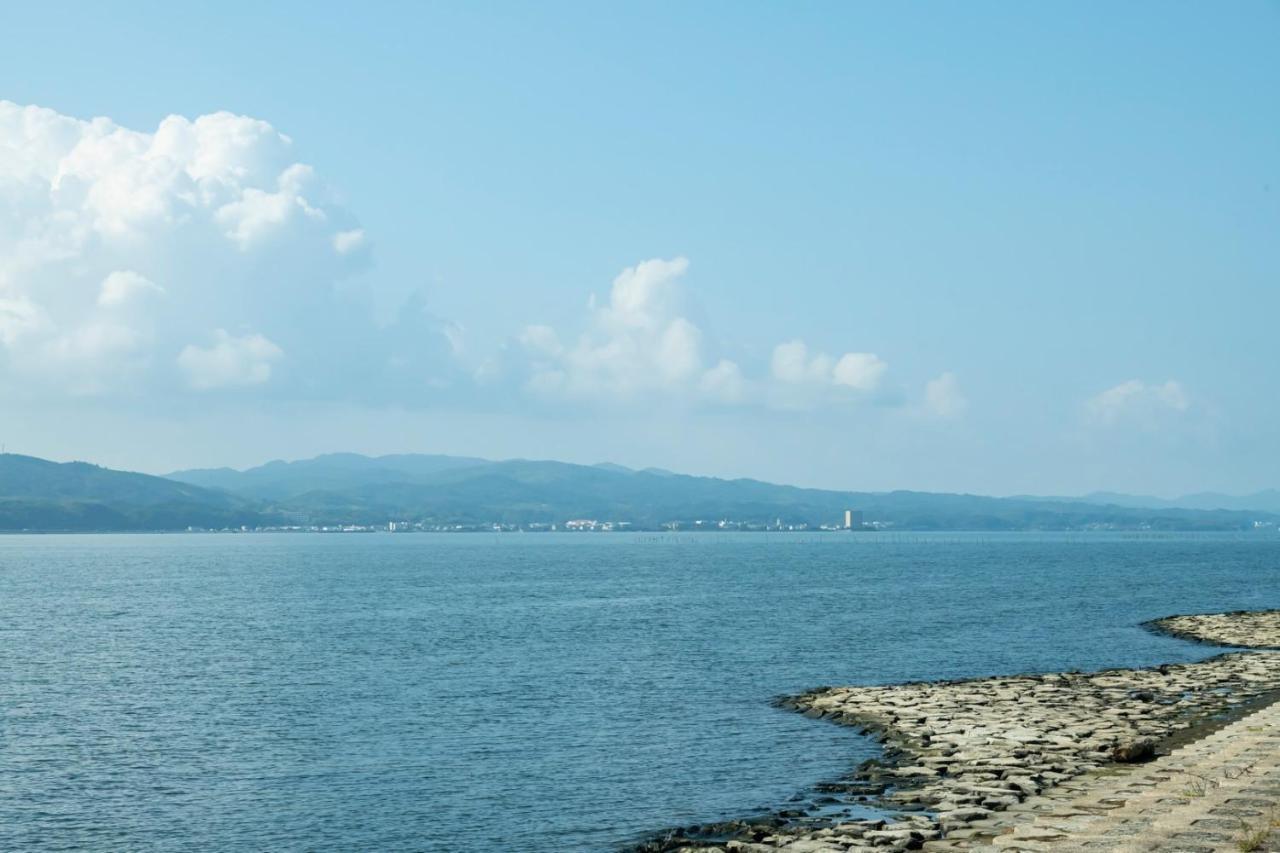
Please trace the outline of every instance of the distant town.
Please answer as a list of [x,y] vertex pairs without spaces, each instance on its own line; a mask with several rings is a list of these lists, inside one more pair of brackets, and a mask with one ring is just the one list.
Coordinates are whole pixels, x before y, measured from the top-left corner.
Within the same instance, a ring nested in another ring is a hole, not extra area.
[[563,532],[586,533],[635,532],[801,532],[810,531],[843,532],[884,530],[895,526],[890,522],[864,520],[862,511],[846,510],[840,523],[814,525],[804,522],[787,522],[778,517],[772,524],[728,519],[712,520],[701,519],[669,521],[656,527],[638,526],[628,521],[587,519],[570,519],[563,522],[514,524],[498,522],[468,524],[397,520],[390,520],[382,524],[310,524],[300,519],[297,524],[219,528],[188,527],[186,532],[302,532],[325,533],[410,533],[415,532],[438,533],[540,533]]
[[523,460],[498,461],[419,455],[382,457],[336,454],[240,471],[217,469],[174,472],[167,478],[115,470],[83,462],[59,463],[14,453],[0,453],[0,532],[157,532],[161,531],[366,533],[541,532],[574,533],[766,532],[937,531],[1244,531],[1275,535],[1280,518],[1280,489],[1237,497],[1207,493],[1165,502],[1157,498],[1103,493],[1075,498],[989,496],[915,492],[836,492],[745,480],[725,480],[666,472]]
[[[540,533],[713,532],[822,532],[826,533],[890,531],[898,526],[892,522],[875,520],[815,525],[803,522],[788,523],[778,519],[769,524],[726,519],[673,521],[656,526],[644,526],[625,521],[585,519],[571,519],[560,523],[536,523],[516,524],[497,522],[467,524],[401,521],[390,521],[378,524],[294,524],[209,528],[188,526],[185,532],[194,533]],[[1114,523],[1096,522],[1082,525],[1074,530],[1082,532],[1157,531],[1152,525],[1128,526]],[[1280,532],[1280,525],[1271,521],[1254,521],[1250,528],[1254,533]]]

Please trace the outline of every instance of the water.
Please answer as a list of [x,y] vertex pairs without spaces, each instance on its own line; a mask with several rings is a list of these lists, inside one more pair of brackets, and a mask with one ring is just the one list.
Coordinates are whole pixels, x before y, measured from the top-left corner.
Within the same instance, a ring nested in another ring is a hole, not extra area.
[[1128,537],[696,535],[672,538],[619,535],[281,535],[0,537],[0,849],[287,850],[612,850],[665,826],[739,816],[779,804],[813,783],[841,775],[876,749],[853,732],[770,707],[770,697],[823,684],[865,683],[1197,660],[1215,650],[1143,632],[1138,622],[1170,613],[1280,606],[1280,538],[1273,536]]

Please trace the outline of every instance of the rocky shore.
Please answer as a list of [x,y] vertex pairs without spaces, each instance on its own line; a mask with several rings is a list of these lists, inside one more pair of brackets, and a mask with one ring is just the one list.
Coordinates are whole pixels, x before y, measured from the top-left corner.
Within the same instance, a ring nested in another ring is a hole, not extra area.
[[[778,850],[810,853],[883,849],[954,850],[982,846],[1024,820],[1027,800],[1086,774],[1104,774],[1120,766],[1144,762],[1280,699],[1280,654],[1236,651],[1197,663],[1081,674],[1072,672],[886,686],[823,688],[783,700],[784,705],[810,716],[861,729],[878,737],[885,746],[884,759],[865,763],[845,780],[825,785],[797,808],[750,820],[678,830],[640,846],[644,853],[717,849],[755,853]],[[1147,627],[1203,642],[1242,647],[1280,647],[1280,611],[1169,617]],[[840,818],[859,806],[884,816]]]
[[1240,611],[1228,613],[1172,616],[1145,623],[1144,627],[1179,638],[1213,645],[1275,650],[1280,650],[1280,610],[1263,611]]

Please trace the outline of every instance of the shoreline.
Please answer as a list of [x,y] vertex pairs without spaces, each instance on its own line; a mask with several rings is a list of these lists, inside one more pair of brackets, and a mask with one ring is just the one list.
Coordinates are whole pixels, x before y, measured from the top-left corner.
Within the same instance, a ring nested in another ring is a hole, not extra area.
[[1146,621],[1138,626],[1150,632],[1201,645],[1259,651],[1280,651],[1280,609],[1242,610],[1214,613],[1179,614]]
[[1170,616],[1141,623],[1142,628],[1193,642],[1235,649],[1199,662],[1091,672],[1061,672],[918,682],[868,687],[823,687],[775,700],[779,707],[860,730],[876,739],[884,751],[836,781],[821,783],[797,796],[794,806],[740,819],[666,830],[631,848],[636,853],[691,853],[708,850],[813,852],[882,849],[957,850],[981,845],[1027,819],[1024,804],[1088,774],[1110,774],[1157,758],[1210,736],[1280,701],[1280,624],[1280,610]]

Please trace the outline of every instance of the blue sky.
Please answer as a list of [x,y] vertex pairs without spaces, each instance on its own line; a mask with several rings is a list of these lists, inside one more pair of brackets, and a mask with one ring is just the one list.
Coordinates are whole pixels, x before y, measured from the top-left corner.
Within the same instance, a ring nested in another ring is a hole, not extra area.
[[[0,98],[12,103],[0,152],[0,247],[12,260],[0,272],[0,438],[13,450],[156,471],[193,465],[245,465],[332,450],[441,452],[616,462],[835,487],[1020,493],[1244,491],[1280,485],[1276,326],[1280,316],[1280,4],[1101,4],[388,4],[367,9],[309,4],[33,4],[4,10]],[[77,123],[100,116],[133,136]]]

